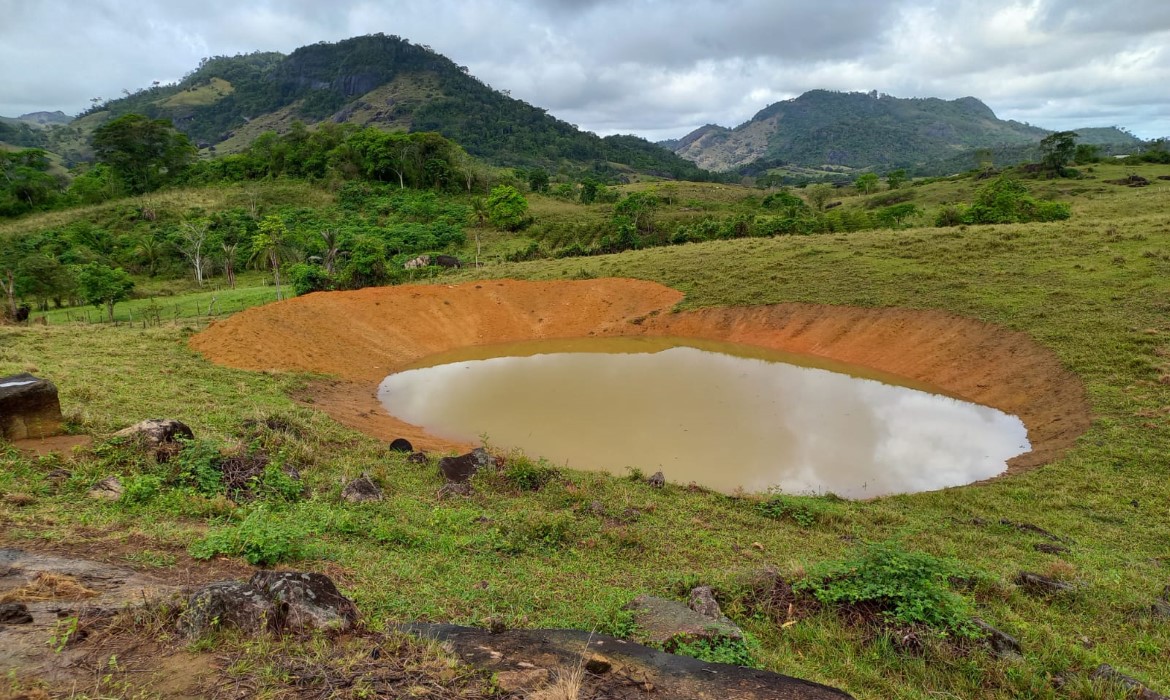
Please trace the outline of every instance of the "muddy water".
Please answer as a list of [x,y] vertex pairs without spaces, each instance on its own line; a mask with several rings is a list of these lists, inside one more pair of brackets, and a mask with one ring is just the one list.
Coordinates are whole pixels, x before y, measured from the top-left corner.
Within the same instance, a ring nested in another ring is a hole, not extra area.
[[1030,449],[1022,421],[997,410],[964,402],[871,370],[747,346],[672,338],[622,338],[543,341],[471,348],[435,356],[384,379],[378,397],[391,414],[442,437],[473,442],[486,436],[490,443],[573,468],[602,469],[622,476],[632,467],[648,474],[662,469],[669,481],[698,484],[724,492],[779,489],[789,493],[834,493],[851,499],[936,489],[989,478],[1005,471],[1007,460]]

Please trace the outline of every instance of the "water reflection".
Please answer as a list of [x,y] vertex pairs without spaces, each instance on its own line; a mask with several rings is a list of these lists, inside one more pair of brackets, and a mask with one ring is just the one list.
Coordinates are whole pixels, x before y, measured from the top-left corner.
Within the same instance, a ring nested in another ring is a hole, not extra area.
[[492,444],[574,467],[623,474],[632,466],[648,474],[661,469],[672,482],[694,482],[722,491],[763,491],[775,486],[789,493],[828,492],[854,498],[937,489],[992,477],[1005,470],[1005,461],[1030,449],[1020,419],[990,408],[911,388],[835,371],[792,363],[793,356],[742,346],[663,339],[589,339],[482,348],[430,359],[435,365],[398,372],[382,382],[378,396],[391,414],[443,437],[473,442],[486,433]]

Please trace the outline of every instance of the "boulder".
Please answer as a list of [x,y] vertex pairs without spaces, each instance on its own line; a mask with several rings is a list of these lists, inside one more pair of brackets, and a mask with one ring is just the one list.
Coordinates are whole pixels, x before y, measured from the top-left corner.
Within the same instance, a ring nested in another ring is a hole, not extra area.
[[137,441],[145,450],[153,451],[157,456],[161,450],[165,451],[167,447],[173,446],[180,439],[192,440],[194,436],[190,428],[182,422],[172,419],[148,419],[116,432],[113,437]]
[[469,481],[478,470],[495,465],[495,460],[483,447],[477,448],[466,454],[455,457],[445,457],[440,460],[439,467],[442,474],[449,482],[459,483]]
[[413,452],[413,447],[410,441],[404,438],[397,438],[389,444],[389,451],[409,453]]
[[237,581],[222,581],[206,585],[193,593],[180,620],[180,628],[189,638],[194,639],[216,630],[230,628],[237,629],[247,634],[255,634],[279,630],[284,622],[284,606],[276,604],[267,598],[264,592],[249,584]]
[[658,471],[652,475],[647,480],[647,484],[652,487],[657,488],[662,488],[666,482],[664,475],[662,471]]
[[711,619],[725,619],[718,603],[715,599],[711,586],[700,586],[692,590],[688,599],[688,606],[691,610]]
[[383,500],[384,495],[382,489],[367,475],[363,474],[361,477],[352,481],[344,487],[341,493],[342,499],[350,503],[354,503],[377,502]]
[[123,492],[123,486],[120,480],[115,476],[110,476],[100,481],[96,484],[88,491],[87,496],[93,498],[112,500],[118,500],[121,496]]
[[0,437],[9,441],[50,437],[58,434],[62,431],[63,422],[57,389],[53,383],[26,373],[0,378]]
[[353,627],[358,618],[357,608],[351,601],[343,596],[329,577],[319,573],[260,570],[254,573],[249,582],[250,586],[261,592],[271,601],[283,606],[285,628],[295,631],[322,630],[347,631]]
[[743,632],[729,620],[721,615],[713,617],[697,612],[680,602],[648,595],[641,595],[625,607],[634,613],[634,623],[640,636],[653,645],[659,646],[668,651],[673,651],[681,644],[703,641],[714,643],[743,640]]
[[406,460],[408,463],[415,464],[425,464],[428,462],[428,458],[425,453],[420,451],[421,452],[414,452],[409,455]]
[[441,500],[454,497],[470,497],[473,493],[473,488],[469,482],[447,482],[438,490],[437,497]]

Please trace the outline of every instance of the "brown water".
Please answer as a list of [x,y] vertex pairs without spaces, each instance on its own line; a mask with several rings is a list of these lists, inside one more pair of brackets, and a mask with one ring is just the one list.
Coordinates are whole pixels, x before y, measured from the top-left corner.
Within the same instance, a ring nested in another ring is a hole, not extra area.
[[671,338],[593,338],[478,347],[437,355],[383,380],[378,397],[391,414],[439,436],[472,442],[485,437],[493,444],[576,469],[598,469],[621,475],[634,467],[647,474],[660,470],[673,482],[692,482],[724,492],[780,490],[790,493],[833,493],[850,499],[929,490],[969,483],[1003,473],[1008,459],[1031,449],[1021,420],[998,410],[965,402],[875,371],[748,346]]

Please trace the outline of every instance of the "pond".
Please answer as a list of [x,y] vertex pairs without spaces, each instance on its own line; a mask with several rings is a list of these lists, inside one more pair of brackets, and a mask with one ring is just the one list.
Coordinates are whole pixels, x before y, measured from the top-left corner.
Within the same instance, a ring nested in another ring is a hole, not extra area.
[[389,413],[443,438],[472,442],[486,439],[495,448],[514,449],[568,468],[604,470],[621,476],[636,468],[646,475],[661,470],[670,482],[696,484],[727,493],[779,491],[859,498],[931,490],[970,483],[1003,473],[1008,459],[1030,450],[1025,425],[1015,416],[948,396],[929,387],[862,368],[748,346],[678,338],[642,337],[536,341],[468,348],[430,357],[383,380],[378,396]]

